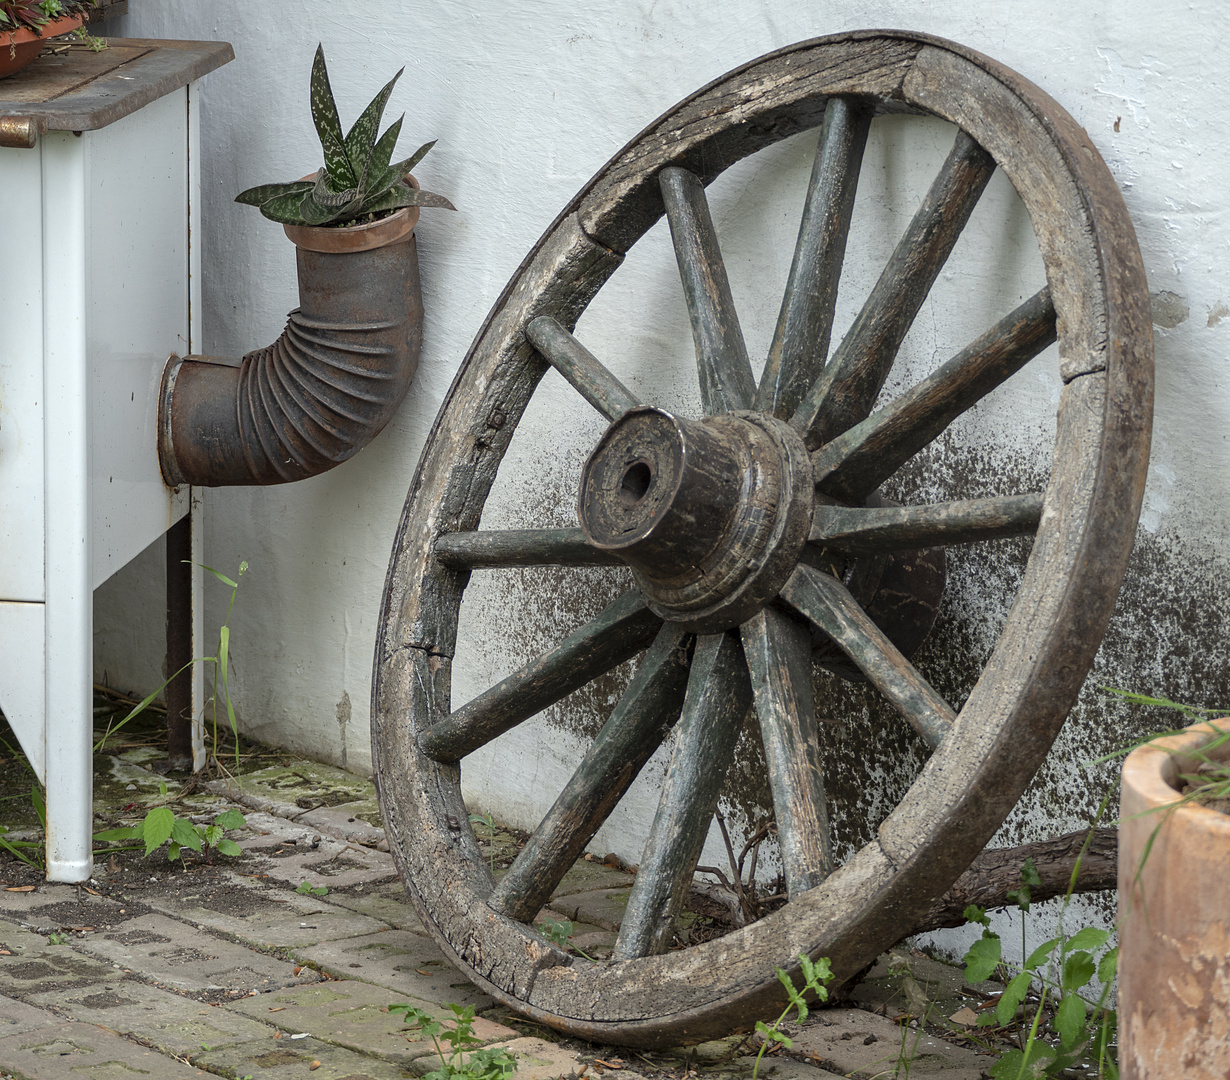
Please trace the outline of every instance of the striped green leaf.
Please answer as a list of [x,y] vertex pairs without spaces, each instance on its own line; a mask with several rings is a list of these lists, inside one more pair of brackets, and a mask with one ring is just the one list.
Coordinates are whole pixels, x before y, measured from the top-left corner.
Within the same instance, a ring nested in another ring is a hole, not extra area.
[[301,198],[303,194],[312,189],[313,185],[311,181],[300,181],[291,183],[280,183],[261,185],[248,189],[236,196],[235,201],[242,204],[260,206],[273,199],[285,195],[298,194]]
[[344,138],[344,147],[356,182],[367,170],[367,164],[372,155],[384,109],[394,87],[405,68],[397,72],[369,104]]
[[308,196],[303,193],[291,193],[270,200],[260,205],[261,214],[274,221],[286,224],[299,225],[305,224],[302,213],[302,205]]
[[331,176],[344,186],[353,186],[357,181],[347,157],[340,121],[329,80],[322,47],[318,45],[312,68],[310,88],[310,99],[312,115],[324,153],[326,167]]
[[445,197],[432,193],[402,185],[397,188],[377,194],[364,202],[359,212],[364,214],[396,209],[408,206],[418,206],[456,210],[455,206]]
[[368,166],[367,174],[374,186],[388,187],[402,178],[396,175],[392,180],[384,181],[385,174],[389,172],[390,161],[404,120],[404,114],[384,132],[372,150]]

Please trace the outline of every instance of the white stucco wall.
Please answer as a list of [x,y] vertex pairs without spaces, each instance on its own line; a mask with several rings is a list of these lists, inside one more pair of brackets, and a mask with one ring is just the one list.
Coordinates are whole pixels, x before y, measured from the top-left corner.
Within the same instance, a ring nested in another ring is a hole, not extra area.
[[[432,137],[440,142],[416,172],[425,187],[449,195],[460,212],[426,211],[418,228],[427,324],[419,375],[402,411],[369,449],[332,473],[290,487],[207,491],[206,561],[226,571],[249,561],[233,621],[234,695],[246,731],[274,743],[369,771],[368,706],[376,618],[392,536],[413,468],[441,400],[487,310],[525,253],[567,200],[632,135],[686,94],[747,59],[797,40],[847,29],[888,26],[928,31],[980,49],[1039,83],[1087,128],[1119,182],[1138,233],[1157,309],[1157,405],[1151,474],[1133,568],[1099,665],[1033,796],[1004,829],[1004,843],[1077,829],[1098,802],[1107,774],[1071,769],[1152,722],[1098,696],[1092,687],[1106,682],[1192,701],[1230,701],[1222,631],[1229,550],[1230,360],[1230,140],[1225,111],[1210,105],[1230,90],[1230,61],[1217,0],[1164,7],[1138,0],[1078,5],[1061,0],[995,5],[972,2],[701,0],[436,4],[342,0],[312,4],[133,0],[121,35],[231,41],[237,59],[202,82],[205,348],[232,357],[273,340],[296,301],[292,250],[277,227],[231,199],[247,185],[303,175],[319,163],[305,92],[313,48],[323,41],[344,124],[350,122],[392,72],[406,64],[387,116],[406,111],[403,152]],[[776,315],[815,139],[804,135],[730,170],[709,192],[750,349],[763,357]],[[661,225],[642,242],[584,318],[577,333],[639,393],[685,411],[696,406],[689,334],[670,247]],[[1043,282],[1029,223],[1008,184],[998,176],[912,335],[889,387],[944,358]],[[587,578],[544,597],[516,574],[476,576],[464,613],[454,701],[489,684],[598,606]],[[567,523],[581,461],[602,425],[551,375],[513,446],[484,524],[512,524],[523,504],[535,523]],[[952,139],[941,123],[878,120],[864,167],[850,270],[865,277],[877,272]],[[955,471],[969,470],[973,444],[992,445],[982,473],[1025,478],[1044,468],[1058,382],[1045,368],[1020,375],[960,425],[949,450]],[[161,558],[154,548],[97,593],[96,663],[112,684],[145,690],[160,680]],[[522,737],[467,765],[467,784],[480,806],[528,825],[552,798],[582,742],[549,715],[551,754]],[[975,652],[993,638],[1011,568],[994,561],[968,564],[947,616]],[[901,777],[893,761],[875,759],[857,813],[874,815]],[[645,824],[650,797],[597,841],[615,848]],[[226,596],[212,589],[206,625],[218,625]],[[858,296],[842,294],[838,326],[856,311]],[[942,488],[943,454],[921,480]]]

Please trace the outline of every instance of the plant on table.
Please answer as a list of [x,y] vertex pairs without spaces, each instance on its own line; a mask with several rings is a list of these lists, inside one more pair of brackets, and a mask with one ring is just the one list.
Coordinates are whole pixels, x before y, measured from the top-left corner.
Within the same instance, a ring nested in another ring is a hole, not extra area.
[[51,21],[70,16],[87,16],[97,5],[97,0],[0,0],[0,32],[12,33],[18,30],[27,29],[38,32]]
[[[453,1014],[452,1027],[447,1029],[443,1023],[424,1010],[408,1003],[394,1003],[387,1008],[391,1014],[401,1013],[406,1024],[417,1028],[432,1039],[441,1067],[425,1074],[423,1080],[451,1080],[456,1077],[465,1080],[509,1080],[516,1068],[516,1060],[513,1054],[502,1046],[480,1049],[482,1040],[473,1035],[475,1012],[474,1006],[447,1005]],[[442,1041],[451,1048],[446,1052],[441,1045]]]
[[425,144],[406,160],[390,162],[405,114],[376,138],[385,105],[403,69],[398,71],[371,102],[344,136],[329,80],[322,47],[318,46],[312,69],[310,87],[311,111],[323,152],[324,163],[312,179],[262,185],[244,190],[235,201],[259,207],[264,216],[280,223],[301,226],[349,226],[377,219],[405,207],[418,206],[456,209],[445,197],[412,187],[405,178],[434,145],[434,141]]

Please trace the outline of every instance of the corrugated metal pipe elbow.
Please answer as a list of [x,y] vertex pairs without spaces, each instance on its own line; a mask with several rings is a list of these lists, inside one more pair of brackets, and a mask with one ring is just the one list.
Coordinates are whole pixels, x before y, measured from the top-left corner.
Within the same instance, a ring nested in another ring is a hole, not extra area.
[[[365,228],[343,230],[286,228],[296,245],[300,302],[277,341],[236,361],[201,356],[171,357],[163,374],[159,422],[159,456],[164,479],[169,486],[265,485],[296,481],[327,471],[353,456],[385,427],[406,395],[416,370],[421,346],[423,312],[414,228],[418,208],[407,230],[390,218]],[[385,238],[400,228],[404,232],[393,240],[365,250],[314,250],[304,244],[343,246],[357,241],[339,235],[381,230]],[[333,235],[316,241],[308,233]]]

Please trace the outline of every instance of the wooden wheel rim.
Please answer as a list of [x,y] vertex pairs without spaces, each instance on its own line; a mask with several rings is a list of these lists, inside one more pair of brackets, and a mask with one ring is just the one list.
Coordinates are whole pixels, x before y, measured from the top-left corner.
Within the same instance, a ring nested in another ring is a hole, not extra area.
[[[592,1040],[644,1046],[714,1037],[762,1017],[782,994],[773,971],[800,953],[829,957],[840,981],[850,978],[890,944],[960,875],[1002,823],[1042,761],[1079,690],[1108,620],[1130,551],[1147,469],[1152,400],[1152,341],[1147,287],[1135,237],[1119,192],[1087,135],[1058,104],[1022,77],[976,52],[927,35],[866,30],[792,45],[735,70],[681,102],[630,142],[569,204],[518,269],[480,330],[444,402],[419,464],[396,536],[383,600],[376,651],[372,730],[378,788],[392,854],[425,923],[448,956],[498,1000],[536,1019]],[[822,883],[760,921],[717,940],[674,953],[594,964],[574,958],[485,904],[492,884],[468,823],[456,766],[432,760],[418,749],[417,734],[447,715],[458,609],[469,572],[449,570],[433,555],[437,536],[475,529],[499,463],[546,363],[524,337],[528,321],[547,313],[569,329],[630,247],[664,212],[656,176],[667,164],[691,168],[706,184],[735,160],[821,121],[828,96],[873,96],[883,110],[929,112],[957,124],[987,150],[1016,186],[1034,223],[1057,316],[1062,391],[1052,472],[1026,573],[992,656],[946,738],[872,840]]]

